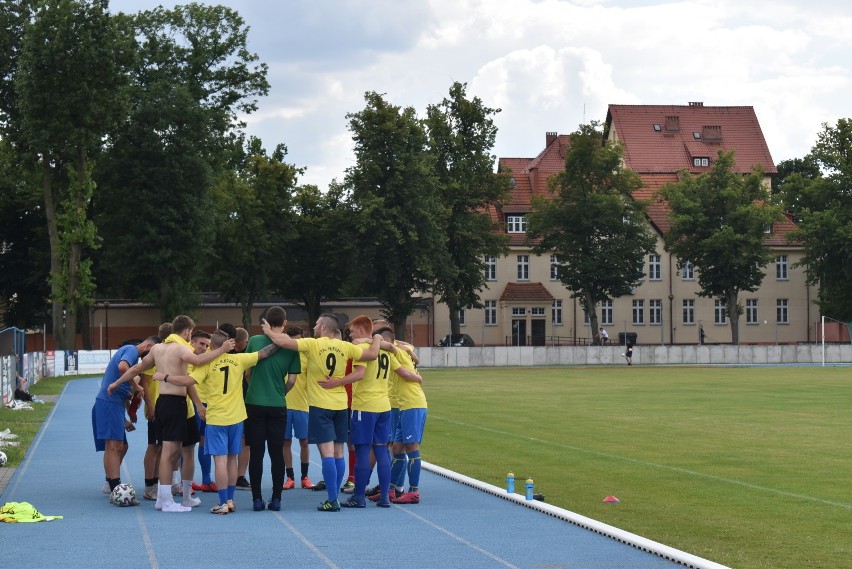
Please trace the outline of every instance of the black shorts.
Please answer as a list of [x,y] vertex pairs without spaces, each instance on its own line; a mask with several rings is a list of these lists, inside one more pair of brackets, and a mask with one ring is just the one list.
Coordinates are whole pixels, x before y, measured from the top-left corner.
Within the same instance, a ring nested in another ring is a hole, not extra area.
[[186,397],[179,395],[160,395],[157,400],[155,407],[155,419],[160,428],[161,437],[161,441],[178,442],[183,443],[187,436],[187,411]]
[[266,443],[283,446],[286,423],[286,407],[279,407],[245,404],[247,415],[244,428],[245,440],[247,445],[262,445]]
[[148,445],[160,445],[162,440],[159,428],[156,420],[152,420],[147,422],[148,430]]
[[198,443],[200,440],[198,425],[195,416],[187,419],[186,437],[183,440],[183,446],[186,447],[192,446]]

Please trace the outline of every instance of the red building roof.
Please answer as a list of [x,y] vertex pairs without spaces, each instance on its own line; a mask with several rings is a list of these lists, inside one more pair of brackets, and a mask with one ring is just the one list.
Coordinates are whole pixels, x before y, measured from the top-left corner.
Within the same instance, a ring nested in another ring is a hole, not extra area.
[[500,298],[500,302],[552,302],[554,298],[542,283],[537,282],[535,283],[508,283]]
[[675,173],[683,169],[697,174],[708,170],[706,166],[695,166],[693,158],[708,158],[712,161],[720,150],[735,151],[735,171],[745,174],[750,173],[755,165],[760,164],[768,175],[778,173],[752,106],[737,106],[727,107],[705,106],[701,102],[688,105],[610,105],[605,125],[605,137],[615,134],[615,139],[623,143],[625,166],[640,174]]

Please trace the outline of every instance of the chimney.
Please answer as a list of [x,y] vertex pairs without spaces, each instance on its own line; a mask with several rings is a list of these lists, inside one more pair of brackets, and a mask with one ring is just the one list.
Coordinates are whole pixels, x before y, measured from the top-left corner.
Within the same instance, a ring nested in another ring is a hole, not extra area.
[[701,102],[690,102],[687,104],[691,107],[703,107],[705,103]]
[[558,135],[557,132],[546,132],[546,148],[548,147],[556,140]]

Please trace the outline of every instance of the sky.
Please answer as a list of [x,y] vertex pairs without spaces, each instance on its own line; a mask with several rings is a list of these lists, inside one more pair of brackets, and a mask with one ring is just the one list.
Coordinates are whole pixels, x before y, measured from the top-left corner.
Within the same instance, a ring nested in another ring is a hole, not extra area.
[[[334,178],[341,182],[354,159],[346,115],[365,109],[364,92],[381,92],[392,105],[414,108],[422,118],[428,105],[441,103],[455,80],[467,84],[468,97],[478,96],[486,106],[502,109],[495,117],[498,133],[492,154],[499,157],[534,157],[544,148],[546,131],[570,134],[582,123],[605,120],[608,104],[684,104],[699,100],[707,106],[753,106],[775,162],[804,156],[812,147],[824,122],[834,126],[838,119],[852,117],[852,7],[844,0],[453,0],[222,0],[202,3],[224,5],[236,10],[249,25],[248,48],[269,66],[270,93],[258,101],[259,109],[245,118],[248,134],[259,137],[269,151],[281,142],[288,147],[287,161],[306,170],[298,182],[326,188]],[[141,0],[110,0],[110,11],[134,13],[161,5],[168,7],[188,2]]]

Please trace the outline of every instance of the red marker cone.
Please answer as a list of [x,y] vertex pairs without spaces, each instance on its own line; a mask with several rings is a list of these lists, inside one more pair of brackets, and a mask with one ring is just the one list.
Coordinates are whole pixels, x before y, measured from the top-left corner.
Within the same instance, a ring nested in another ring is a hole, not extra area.
[[619,499],[617,497],[613,496],[608,496],[602,501],[605,503],[611,503],[616,504],[620,503]]

